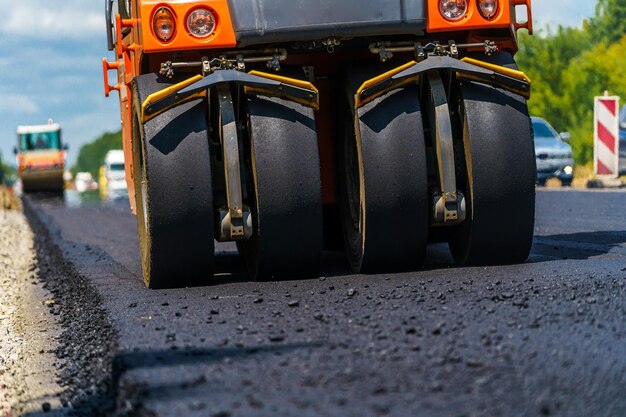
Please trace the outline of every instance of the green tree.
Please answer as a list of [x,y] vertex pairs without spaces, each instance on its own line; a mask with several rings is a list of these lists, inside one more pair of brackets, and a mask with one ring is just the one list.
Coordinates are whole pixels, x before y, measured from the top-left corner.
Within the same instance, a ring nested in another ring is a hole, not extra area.
[[626,56],[623,52],[626,45],[626,36],[617,43],[607,46],[601,44],[594,49],[585,52],[571,62],[567,69],[562,74],[563,82],[568,86],[561,99],[561,108],[566,108],[565,122],[570,128],[572,135],[572,144],[576,159],[583,163],[591,161],[593,157],[593,101],[595,96],[601,95],[608,90],[611,94],[626,98],[626,80],[616,68],[626,68]]
[[626,80],[622,75],[621,69],[626,67],[626,56],[623,52],[626,42],[626,0],[598,0],[595,16],[588,21],[584,22],[582,28],[559,27],[555,30],[548,29],[532,37],[524,34],[520,36],[520,51],[516,58],[520,68],[527,73],[532,80],[532,95],[529,105],[531,114],[545,118],[559,131],[571,131],[574,154],[577,164],[586,164],[593,159],[593,98],[607,90],[626,99]]
[[99,168],[104,162],[105,155],[109,150],[118,149],[122,149],[122,142],[121,131],[113,132],[114,133],[106,132],[92,142],[86,144],[81,147],[76,163],[71,169],[71,170],[74,175],[78,172],[90,172],[94,178],[98,178],[98,172]]
[[590,20],[590,32],[596,42],[601,43],[610,44],[619,41],[626,33],[626,0],[598,0],[596,8],[596,15]]
[[540,33],[534,36],[523,34],[520,38],[520,52],[517,58],[520,68],[528,74],[532,81],[533,88],[531,101],[529,103],[530,111],[534,115],[546,118],[558,129],[563,130],[568,129],[568,109],[561,107],[562,98],[569,86],[562,78],[562,74],[568,67],[573,59],[577,58],[584,51],[592,48],[592,42],[587,30],[560,26],[555,32]]
[[0,185],[6,184],[9,185],[14,181],[17,173],[15,168],[4,161],[0,153]]

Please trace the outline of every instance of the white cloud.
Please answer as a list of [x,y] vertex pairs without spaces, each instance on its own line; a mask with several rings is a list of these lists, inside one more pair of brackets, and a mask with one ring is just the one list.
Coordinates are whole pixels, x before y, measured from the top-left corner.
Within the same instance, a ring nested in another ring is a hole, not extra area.
[[582,27],[582,21],[594,15],[597,1],[593,0],[540,0],[532,2],[534,22],[539,28],[543,28],[547,26],[554,27],[559,25],[564,26],[571,26]]
[[30,1],[14,4],[4,11],[5,15],[4,23],[0,28],[0,32],[10,36],[24,36],[56,41],[63,39],[79,39],[101,35],[104,31],[104,11],[99,11],[89,7],[85,7],[85,2],[70,1],[56,2],[28,0]]
[[[102,49],[105,51],[93,51],[101,53],[87,55],[83,54],[83,50],[70,50],[64,49],[65,45],[60,45],[53,48],[38,48],[37,46],[29,47],[27,51],[22,50],[19,59],[14,58],[15,65],[25,66],[32,64],[34,60],[45,63],[45,67],[37,66],[32,66],[43,74],[51,69],[58,70],[72,70],[79,71],[91,67],[101,69],[101,60],[92,56],[106,55],[106,45]],[[72,46],[66,46],[68,49]],[[84,44],[90,46],[92,44]]]
[[8,93],[4,93],[0,92],[0,112],[15,114],[33,114],[38,112],[39,108],[35,102],[25,95],[21,94]]

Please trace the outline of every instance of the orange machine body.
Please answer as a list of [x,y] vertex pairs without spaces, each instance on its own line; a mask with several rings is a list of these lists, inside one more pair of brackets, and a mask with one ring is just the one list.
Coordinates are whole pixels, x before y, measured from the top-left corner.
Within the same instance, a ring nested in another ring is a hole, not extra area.
[[50,191],[61,192],[63,189],[63,179],[65,164],[65,151],[56,149],[47,149],[45,150],[35,150],[23,151],[17,155],[18,165],[18,175],[21,180],[24,191]]
[[[165,3],[158,0],[146,0],[141,2],[140,9],[141,22],[151,21],[154,14],[160,7],[168,7],[174,15],[177,23],[173,38],[166,42],[159,40],[155,35],[151,25],[142,25],[141,34],[142,45],[145,53],[173,51],[196,50],[206,48],[234,48],[237,44],[228,6],[226,0],[207,0],[203,1],[187,0]],[[212,11],[216,19],[216,26],[214,32],[206,38],[196,38],[187,31],[185,23],[190,13],[200,7],[207,8]]]
[[[116,45],[115,50],[116,59],[111,62],[103,59],[104,85],[106,96],[114,89],[119,92],[123,142],[126,164],[126,172],[131,208],[135,213],[135,199],[133,173],[131,83],[136,76],[150,72],[158,72],[162,62],[175,59],[193,61],[205,56],[216,57],[225,51],[238,49],[237,35],[233,25],[233,18],[227,0],[131,0],[132,17],[128,19],[122,19],[117,15],[115,30]],[[476,0],[467,0],[468,9],[463,18],[453,22],[446,20],[439,11],[439,0],[419,0],[424,2],[426,21],[424,39],[446,42],[453,39],[456,43],[495,41],[499,49],[513,53],[517,51],[516,31],[522,27],[532,32],[531,0],[498,0],[498,13],[491,19],[486,19],[479,12]],[[332,120],[333,115],[332,90],[337,87],[334,80],[336,71],[356,59],[367,59],[371,56],[368,51],[334,54],[329,54],[325,51],[312,53],[305,50],[291,54],[283,64],[316,66],[316,73],[323,77],[314,82],[320,91],[320,100],[322,107],[316,115],[322,176],[323,200],[325,205],[335,204],[334,135]],[[216,17],[216,25],[213,34],[203,39],[195,38],[187,31],[185,22],[192,11],[200,7],[210,9]],[[175,17],[175,34],[166,42],[161,41],[154,32],[152,22],[154,12],[165,6]],[[515,10],[519,6],[526,7],[528,21],[518,21]],[[112,70],[117,71],[118,83],[110,86],[108,72]]]
[[[490,19],[483,17],[478,9],[478,1],[467,1],[468,8],[467,12],[461,19],[454,21],[448,21],[439,12],[439,0],[428,0],[427,6],[428,10],[427,33],[437,33],[455,31],[466,31],[490,29],[505,29],[513,27],[515,30],[521,28],[527,28],[532,34],[532,16],[530,4],[530,0],[499,0],[497,12],[495,16]],[[524,22],[518,22],[516,19],[515,6],[525,6],[528,14],[528,19]]]
[[46,125],[17,126],[18,143],[16,149],[16,154],[18,166],[18,175],[21,180],[24,191],[52,191],[59,192],[63,190],[63,178],[66,154],[61,139],[61,125],[50,122]]
[[[66,154],[61,141],[61,126],[51,120],[45,125],[18,126],[17,130],[18,140],[18,145],[16,148],[16,154],[18,165],[18,171],[20,174],[25,171],[36,170],[40,171],[45,170],[54,169],[62,171],[65,165],[65,158]],[[48,135],[55,135],[56,139],[52,142],[48,142],[50,138]],[[37,146],[34,141],[38,142],[43,139],[41,145]]]
[[17,154],[18,166],[18,170],[20,173],[26,170],[40,170],[53,168],[62,170],[64,168],[65,160],[65,152],[60,150],[48,150],[44,151],[28,151]]

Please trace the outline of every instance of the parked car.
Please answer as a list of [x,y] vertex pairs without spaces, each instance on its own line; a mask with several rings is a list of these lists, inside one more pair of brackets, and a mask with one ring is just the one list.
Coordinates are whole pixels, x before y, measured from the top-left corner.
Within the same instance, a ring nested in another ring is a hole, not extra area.
[[567,143],[570,139],[570,133],[564,132],[559,134],[548,122],[543,119],[536,117],[531,117],[534,134],[537,169],[537,184],[544,185],[550,178],[558,178],[561,182],[563,186],[570,186],[573,180],[574,166],[574,161],[571,146]]
[[93,178],[92,174],[88,172],[78,172],[75,177],[75,190],[81,193],[97,189],[97,182]]
[[626,103],[619,113],[619,175],[626,175]]

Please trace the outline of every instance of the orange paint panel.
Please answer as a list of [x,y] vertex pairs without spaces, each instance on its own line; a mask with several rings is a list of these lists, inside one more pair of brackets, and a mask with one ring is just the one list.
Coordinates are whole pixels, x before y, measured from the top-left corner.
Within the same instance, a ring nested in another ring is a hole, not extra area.
[[121,110],[122,126],[122,138],[125,163],[125,175],[132,214],[136,214],[136,200],[134,178],[134,161],[132,149],[132,118],[131,89],[125,86],[127,94],[126,95],[126,99],[120,101],[122,112]]
[[[532,13],[531,0],[512,0],[513,6],[511,7],[518,6],[525,6],[527,13],[527,21],[523,23],[519,23],[516,21],[513,22],[516,30],[523,29],[523,28],[527,29],[529,34],[533,35],[533,20]],[[518,20],[516,16],[514,20]]]
[[18,160],[21,166],[25,165],[30,167],[39,168],[51,167],[55,165],[64,166],[65,155],[65,151],[57,151],[51,150],[44,153],[28,151],[18,154]]
[[430,33],[456,31],[462,31],[484,29],[505,28],[509,28],[513,22],[511,18],[512,16],[511,11],[512,7],[509,0],[499,0],[498,14],[493,18],[488,20],[482,16],[478,8],[477,0],[467,0],[468,8],[466,15],[458,21],[451,22],[445,19],[440,12],[439,8],[440,0],[427,0],[428,19],[427,20],[427,32]]
[[109,97],[111,91],[115,90],[119,92],[120,86],[119,82],[115,85],[109,85],[109,76],[108,71],[115,69],[115,70],[119,69],[119,62],[108,62],[106,58],[102,58],[103,74],[103,79],[105,95],[107,97]]
[[[228,5],[226,0],[173,0],[169,2],[150,0],[141,1],[140,10],[140,17],[141,35],[144,52],[148,53],[162,51],[172,51],[193,50],[207,48],[231,48],[236,46],[236,39]],[[213,34],[205,38],[196,38],[189,33],[186,27],[186,20],[190,13],[197,8],[206,8],[212,11],[216,19],[216,26]],[[161,7],[168,7],[175,16],[176,24],[176,32],[172,39],[165,43],[158,39],[153,32],[152,23],[153,14]]]

